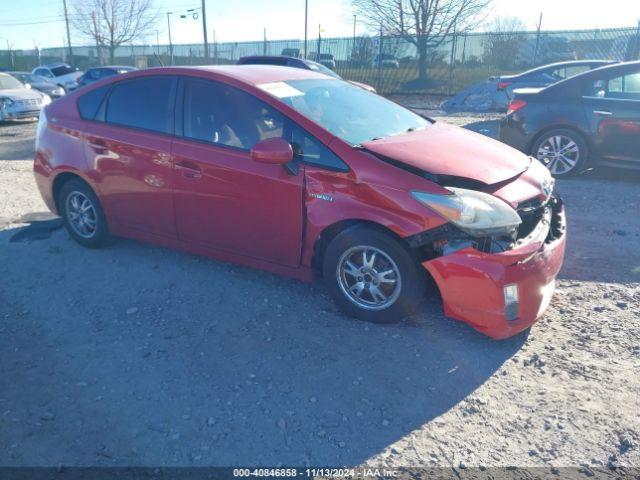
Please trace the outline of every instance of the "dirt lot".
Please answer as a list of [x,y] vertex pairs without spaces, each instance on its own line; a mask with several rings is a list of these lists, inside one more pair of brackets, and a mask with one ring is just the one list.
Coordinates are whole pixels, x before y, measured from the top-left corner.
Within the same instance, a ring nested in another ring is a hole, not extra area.
[[[469,466],[543,466],[547,472],[563,466],[579,466],[586,475],[593,468],[640,467],[640,175],[626,172],[595,172],[558,184],[568,207],[569,239],[567,256],[555,298],[546,316],[528,332],[502,342],[493,341],[442,315],[441,304],[434,304],[406,322],[388,326],[367,325],[341,316],[320,285],[310,286],[273,275],[126,240],[100,252],[79,248],[62,229],[27,238],[14,237],[34,215],[45,210],[30,173],[35,124],[0,126],[0,465],[311,465],[446,466],[458,472]],[[457,116],[447,120],[484,130],[496,127],[491,118]]]

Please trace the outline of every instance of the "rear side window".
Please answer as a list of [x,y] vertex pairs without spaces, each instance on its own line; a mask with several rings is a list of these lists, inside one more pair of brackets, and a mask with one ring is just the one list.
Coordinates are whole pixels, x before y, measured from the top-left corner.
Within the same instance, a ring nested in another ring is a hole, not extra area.
[[79,97],[77,104],[80,115],[83,119],[90,120],[94,120],[104,100],[106,94],[111,86],[107,85],[93,90]]
[[107,123],[110,123],[169,134],[173,133],[173,102],[176,81],[173,77],[165,76],[157,76],[153,77],[146,77],[115,83],[108,99],[105,118]]

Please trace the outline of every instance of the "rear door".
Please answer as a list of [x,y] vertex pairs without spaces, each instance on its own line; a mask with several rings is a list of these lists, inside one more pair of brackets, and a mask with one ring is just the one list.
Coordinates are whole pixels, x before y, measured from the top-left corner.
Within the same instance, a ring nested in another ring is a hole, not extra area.
[[289,266],[299,266],[301,252],[303,221],[303,169],[296,175],[289,174],[282,166],[259,163],[251,159],[250,150],[257,142],[269,138],[284,137],[289,128],[287,121],[279,112],[249,93],[228,85],[204,79],[184,77],[184,92],[178,96],[183,100],[183,120],[182,135],[175,139],[173,147],[176,222],[179,239],[186,241]]
[[627,71],[623,73],[618,70],[613,72],[605,70],[602,77],[596,76],[590,78],[585,86],[585,93],[583,100],[586,115],[593,133],[593,142],[596,150],[596,154],[606,160],[621,162],[640,162],[640,68],[636,67],[636,71]]
[[173,130],[175,93],[177,80],[170,76],[145,76],[115,83],[95,116],[95,121],[87,122],[85,133],[85,152],[92,172],[100,186],[102,203],[108,218],[126,227],[160,235],[176,237],[172,190],[172,164],[170,155]]

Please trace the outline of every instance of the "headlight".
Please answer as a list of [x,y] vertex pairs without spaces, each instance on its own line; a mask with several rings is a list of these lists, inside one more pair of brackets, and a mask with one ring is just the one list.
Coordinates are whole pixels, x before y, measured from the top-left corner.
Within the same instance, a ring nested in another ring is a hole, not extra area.
[[59,87],[52,91],[52,95],[56,95],[60,96],[65,95],[65,91],[63,88]]
[[77,81],[73,80],[69,81],[67,81],[64,83],[65,87],[69,89],[73,89],[77,87],[78,85]]
[[15,102],[9,98],[0,98],[0,109],[3,109],[10,106]]
[[43,93],[42,96],[42,101],[41,105],[44,106],[48,105],[51,103],[51,99],[48,95]]
[[462,230],[472,236],[479,237],[494,235],[507,235],[513,233],[521,222],[521,218],[516,211],[503,201],[489,194],[465,189],[449,187],[450,195],[433,194],[415,191],[411,193],[414,198],[435,211]]

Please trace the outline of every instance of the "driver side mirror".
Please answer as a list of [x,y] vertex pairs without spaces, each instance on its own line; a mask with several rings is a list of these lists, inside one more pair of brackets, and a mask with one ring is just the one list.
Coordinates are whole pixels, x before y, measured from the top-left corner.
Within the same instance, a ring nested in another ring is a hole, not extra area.
[[271,164],[284,165],[292,161],[293,157],[293,150],[291,145],[285,140],[281,138],[269,138],[256,143],[251,150],[250,155],[253,160],[262,163]]

